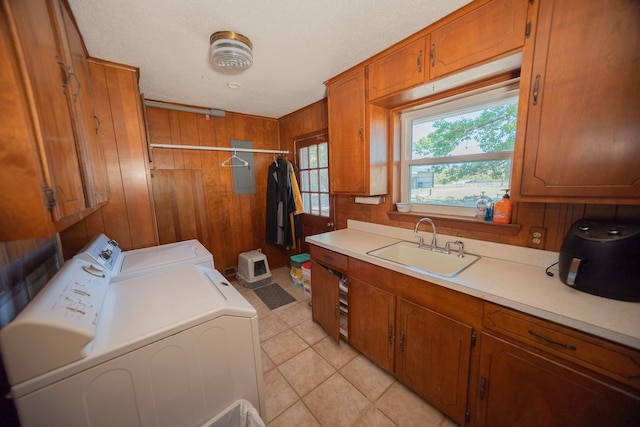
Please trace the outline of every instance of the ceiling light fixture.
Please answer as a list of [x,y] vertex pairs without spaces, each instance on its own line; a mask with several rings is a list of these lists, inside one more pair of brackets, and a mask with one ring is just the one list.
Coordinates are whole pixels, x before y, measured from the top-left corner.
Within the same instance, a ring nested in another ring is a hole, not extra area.
[[212,64],[219,70],[228,73],[239,72],[251,67],[253,61],[252,52],[252,44],[248,38],[240,34],[230,31],[221,31],[213,33],[210,37],[210,52]]

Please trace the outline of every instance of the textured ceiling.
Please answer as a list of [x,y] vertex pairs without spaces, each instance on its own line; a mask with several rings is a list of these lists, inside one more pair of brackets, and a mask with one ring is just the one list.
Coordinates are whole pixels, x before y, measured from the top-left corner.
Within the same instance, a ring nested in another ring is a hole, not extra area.
[[[89,53],[93,57],[139,67],[141,90],[147,99],[166,101],[274,118],[279,118],[325,97],[325,81],[379,52],[466,4],[468,0],[207,0],[69,0]],[[209,38],[212,33],[221,30],[235,31],[248,37],[254,45],[254,65],[249,69],[234,76],[214,71],[209,62]],[[240,83],[238,90],[227,87],[229,82]]]

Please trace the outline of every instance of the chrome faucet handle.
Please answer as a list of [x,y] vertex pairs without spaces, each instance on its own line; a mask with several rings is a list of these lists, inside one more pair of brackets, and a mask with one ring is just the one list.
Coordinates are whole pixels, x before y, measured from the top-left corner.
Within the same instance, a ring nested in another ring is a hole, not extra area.
[[444,252],[448,254],[450,253],[450,244],[454,244],[458,246],[458,257],[464,257],[464,243],[461,241],[447,241],[445,245]]

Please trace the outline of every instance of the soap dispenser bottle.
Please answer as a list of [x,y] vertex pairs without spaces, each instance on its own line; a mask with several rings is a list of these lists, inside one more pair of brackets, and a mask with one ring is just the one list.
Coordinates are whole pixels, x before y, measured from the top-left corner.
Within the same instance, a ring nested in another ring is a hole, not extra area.
[[479,199],[477,200],[476,205],[476,209],[475,213],[477,219],[483,220],[485,217],[488,205],[488,199],[485,195],[485,191],[481,191],[481,195]]
[[509,189],[504,189],[505,193],[501,201],[494,204],[493,221],[495,223],[510,224],[512,219],[513,204],[510,200]]

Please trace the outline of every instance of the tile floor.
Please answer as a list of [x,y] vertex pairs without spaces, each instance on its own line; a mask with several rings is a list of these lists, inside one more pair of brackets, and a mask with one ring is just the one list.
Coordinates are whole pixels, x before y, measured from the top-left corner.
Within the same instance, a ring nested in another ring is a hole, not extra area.
[[268,427],[285,426],[426,426],[454,427],[454,423],[437,410],[429,405],[383,370],[375,365],[344,341],[337,344],[311,319],[311,308],[302,288],[294,285],[287,268],[272,269],[272,283],[277,283],[294,297],[296,301],[271,311],[250,289],[233,282],[247,300],[253,304],[258,313],[264,372],[264,378],[267,413]]

